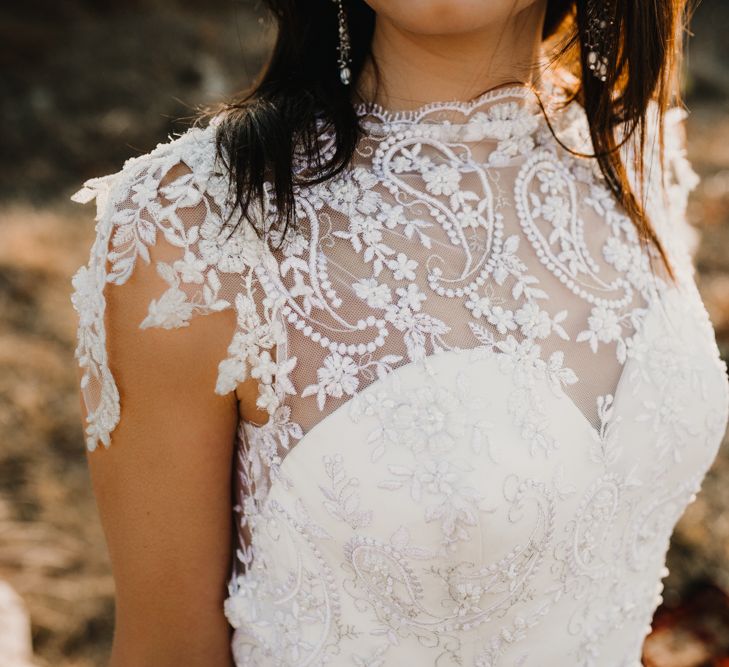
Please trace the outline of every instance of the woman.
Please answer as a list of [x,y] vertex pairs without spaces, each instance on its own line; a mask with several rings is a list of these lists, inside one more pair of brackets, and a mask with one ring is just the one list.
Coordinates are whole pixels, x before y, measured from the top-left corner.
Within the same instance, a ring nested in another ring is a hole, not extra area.
[[660,595],[665,553],[674,524],[698,490],[726,429],[729,386],[710,323],[695,286],[685,222],[686,197],[696,179],[683,155],[678,108],[669,111],[683,3],[586,0],[268,1],[280,31],[270,61],[253,89],[202,125],[128,162],[118,174],[88,181],[74,199],[98,202],[97,236],[88,261],[73,278],[88,459],[118,589],[112,667],[155,665],[405,665],[636,666]]

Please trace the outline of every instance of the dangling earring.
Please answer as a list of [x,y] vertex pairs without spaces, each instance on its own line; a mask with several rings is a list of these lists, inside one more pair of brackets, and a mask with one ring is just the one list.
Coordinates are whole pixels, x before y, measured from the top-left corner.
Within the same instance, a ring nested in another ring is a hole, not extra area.
[[588,50],[586,59],[589,68],[595,77],[604,82],[607,80],[610,50],[609,37],[609,28],[615,23],[612,14],[612,2],[603,0],[587,0],[586,13],[585,46]]
[[345,85],[350,85],[351,73],[349,66],[351,61],[350,56],[350,41],[346,15],[344,9],[342,0],[332,0],[337,6],[338,36],[339,40],[338,45],[338,62],[341,82]]

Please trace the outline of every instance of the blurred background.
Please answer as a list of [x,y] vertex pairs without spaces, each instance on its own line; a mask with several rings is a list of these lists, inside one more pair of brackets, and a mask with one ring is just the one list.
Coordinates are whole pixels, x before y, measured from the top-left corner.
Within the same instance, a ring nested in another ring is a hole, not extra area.
[[[117,171],[128,157],[147,152],[173,132],[185,130],[200,104],[212,103],[246,85],[259,68],[272,38],[257,3],[231,0],[24,0],[9,0],[0,7],[0,385],[0,615],[20,612],[12,633],[22,645],[24,633],[32,634],[34,660],[7,662],[0,647],[0,667],[90,667],[106,664],[113,627],[113,584],[87,472],[73,355],[76,321],[70,302],[70,276],[86,260],[93,235],[93,206],[74,205],[67,199],[87,178]],[[729,449],[726,442],[696,501],[685,512],[672,539],[664,597],[643,653],[646,667],[729,666]],[[703,0],[692,21],[686,74],[689,156],[703,181],[691,199],[689,216],[702,238],[696,258],[699,286],[712,319],[724,359],[729,353],[729,39],[729,1]]]

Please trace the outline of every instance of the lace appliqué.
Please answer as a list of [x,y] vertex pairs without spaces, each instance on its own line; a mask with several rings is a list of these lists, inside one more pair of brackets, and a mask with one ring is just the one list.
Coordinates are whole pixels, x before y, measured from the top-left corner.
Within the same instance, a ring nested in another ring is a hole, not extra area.
[[[89,261],[73,277],[73,303],[80,317],[77,351],[88,409],[87,446],[107,445],[119,417],[119,396],[105,356],[104,287],[126,282],[140,259],[149,264],[161,239],[178,253],[154,264],[167,288],[151,302],[140,327],[185,328],[195,316],[231,309],[236,317],[226,355],[219,363],[215,392],[225,394],[250,377],[259,382],[258,406],[270,415],[263,425],[240,420],[235,465],[237,542],[224,612],[234,630],[233,653],[237,665],[454,663],[481,667],[545,665],[542,638],[559,636],[557,661],[587,667],[634,662],[660,594],[668,537],[683,508],[694,498],[723,434],[729,412],[729,386],[708,316],[692,280],[685,212],[686,196],[697,180],[674,133],[680,112],[669,113],[666,170],[648,184],[648,212],[678,272],[676,286],[652,270],[657,255],[640,244],[634,226],[608,191],[594,160],[575,157],[559,147],[523,88],[505,88],[468,103],[431,104],[410,113],[392,113],[371,104],[356,107],[365,132],[350,166],[328,181],[294,191],[296,224],[283,238],[276,228],[261,242],[248,225],[223,242],[218,233],[227,214],[226,183],[214,160],[214,127],[193,131],[126,165],[119,174],[89,181],[74,199],[97,202],[97,236]],[[583,111],[574,104],[555,113],[556,128],[562,141],[589,153],[589,134]],[[258,214],[263,223],[277,212],[268,187]],[[322,151],[332,154],[333,134],[322,131]]]
[[[100,443],[110,446],[110,434],[119,420],[119,394],[108,366],[104,320],[106,283],[121,285],[129,279],[138,260],[151,263],[150,251],[160,236],[180,253],[173,262],[156,261],[157,272],[168,286],[165,292],[149,303],[147,316],[138,324],[141,329],[152,327],[171,329],[188,326],[192,316],[236,308],[238,329],[231,342],[227,358],[221,362],[215,391],[222,394],[234,390],[237,383],[250,376],[260,380],[259,406],[274,414],[284,396],[295,392],[286,376],[296,359],[278,363],[272,360],[270,352],[286,338],[277,314],[278,304],[268,299],[260,303],[254,288],[254,269],[270,259],[250,224],[244,226],[242,234],[221,241],[222,221],[226,205],[227,183],[216,167],[211,126],[203,130],[196,128],[145,156],[128,160],[120,173],[89,181],[72,198],[82,203],[97,199],[97,234],[87,265],[80,267],[72,278],[72,303],[79,315],[78,342],[75,354],[84,373],[80,384],[87,406],[86,443],[90,451]],[[232,275],[238,282],[237,288],[223,287],[220,280],[230,281]]]

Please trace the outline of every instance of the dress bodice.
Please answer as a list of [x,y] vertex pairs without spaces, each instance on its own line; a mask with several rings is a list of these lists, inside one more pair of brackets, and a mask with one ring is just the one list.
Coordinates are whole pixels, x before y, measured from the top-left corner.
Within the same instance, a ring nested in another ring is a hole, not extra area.
[[[237,315],[226,358],[220,360],[216,392],[225,394],[251,376],[259,383],[258,406],[270,415],[265,425],[240,420],[236,461],[238,538],[224,611],[234,629],[233,650],[237,665],[569,665],[635,667],[660,594],[666,548],[674,525],[701,485],[726,429],[729,385],[707,314],[696,288],[685,219],[686,194],[696,182],[677,135],[678,110],[669,111],[665,159],[648,149],[644,201],[677,276],[674,283],[609,191],[594,159],[574,154],[591,151],[586,119],[576,102],[562,109],[556,96],[546,104],[556,138],[527,88],[511,87],[488,92],[471,101],[428,104],[409,112],[391,112],[371,103],[355,107],[364,131],[350,166],[324,183],[296,187],[296,224],[284,234],[275,227],[262,239],[246,224],[231,236],[219,234],[229,208],[225,176],[215,157],[215,124],[193,130],[126,164],[120,173],[90,181],[74,197],[79,201],[98,200],[97,235],[88,263],[75,274],[73,302],[80,316],[77,356],[84,371],[88,448],[108,444],[119,417],[119,395],[107,363],[104,285],[125,283],[139,260],[155,263],[168,288],[152,301],[140,327],[184,328],[194,316],[230,309]],[[252,216],[263,228],[277,213],[269,188]],[[320,126],[323,154],[334,150],[332,132]],[[303,173],[310,167],[301,156],[294,167]]]

